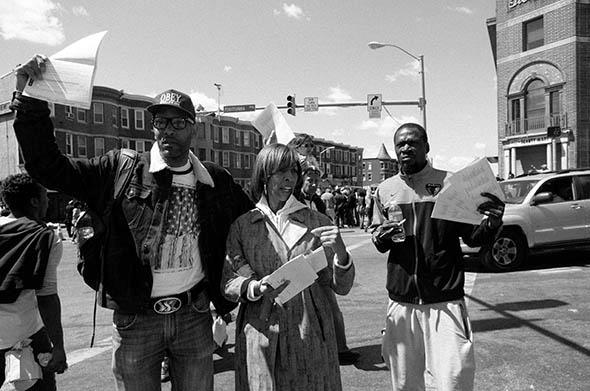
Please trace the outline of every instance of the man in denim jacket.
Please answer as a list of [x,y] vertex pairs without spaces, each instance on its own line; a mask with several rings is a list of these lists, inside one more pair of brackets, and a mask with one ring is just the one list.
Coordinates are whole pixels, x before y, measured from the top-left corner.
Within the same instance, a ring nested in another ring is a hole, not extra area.
[[[160,386],[160,364],[165,354],[170,358],[171,381],[176,390],[213,390],[213,365],[212,354],[215,348],[211,330],[212,322],[209,306],[211,300],[219,314],[224,314],[236,307],[221,296],[219,288],[227,233],[232,220],[252,208],[251,202],[225,169],[209,162],[200,162],[190,150],[191,140],[195,133],[195,109],[189,96],[176,90],[167,90],[156,97],[156,102],[147,108],[153,116],[152,123],[156,142],[150,151],[142,153],[132,169],[133,173],[120,201],[114,203],[110,220],[106,222],[109,235],[105,246],[104,263],[99,290],[99,305],[113,309],[113,369],[119,390],[146,390]],[[17,69],[17,85],[12,104],[17,113],[14,128],[24,156],[26,171],[46,187],[61,191],[86,203],[91,210],[101,213],[112,199],[116,172],[121,152],[117,150],[89,159],[70,159],[58,150],[46,102],[25,97],[20,93],[30,77],[33,81],[42,77],[47,57],[37,55]]]

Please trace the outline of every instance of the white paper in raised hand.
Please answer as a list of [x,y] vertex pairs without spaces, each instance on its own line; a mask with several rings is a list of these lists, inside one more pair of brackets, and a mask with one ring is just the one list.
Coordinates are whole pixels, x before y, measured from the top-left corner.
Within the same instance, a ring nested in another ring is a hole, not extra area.
[[55,103],[89,109],[91,105],[92,91],[96,69],[98,49],[107,31],[103,31],[86,37],[77,41],[50,57],[46,63],[46,70],[41,80],[29,80],[23,92],[27,96]]
[[482,192],[488,192],[495,195],[500,199],[504,199],[505,197],[486,159],[481,158],[457,172],[450,177],[442,191],[438,195],[432,214],[433,218],[441,219],[476,225],[481,223],[483,215],[477,211],[477,206],[489,199],[481,195]]
[[309,258],[302,254],[292,259],[273,272],[268,278],[267,281],[273,288],[278,288],[284,281],[290,281],[284,290],[276,297],[275,301],[281,305],[287,302],[296,295],[312,284],[316,280],[318,276],[308,259]]
[[263,144],[266,145],[274,143],[280,143],[285,145],[295,137],[294,133],[289,126],[286,120],[274,103],[270,103],[252,122],[252,124],[261,134],[263,138]]

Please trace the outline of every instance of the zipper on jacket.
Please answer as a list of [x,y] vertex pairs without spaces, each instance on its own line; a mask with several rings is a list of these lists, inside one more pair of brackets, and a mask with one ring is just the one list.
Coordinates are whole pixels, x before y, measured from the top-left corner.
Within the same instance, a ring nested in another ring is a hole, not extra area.
[[415,251],[415,260],[413,278],[416,288],[418,296],[418,304],[423,304],[423,302],[418,282],[418,265],[419,259],[418,254],[418,249],[417,226],[417,215],[415,206],[415,202],[412,202],[413,222],[414,249]]

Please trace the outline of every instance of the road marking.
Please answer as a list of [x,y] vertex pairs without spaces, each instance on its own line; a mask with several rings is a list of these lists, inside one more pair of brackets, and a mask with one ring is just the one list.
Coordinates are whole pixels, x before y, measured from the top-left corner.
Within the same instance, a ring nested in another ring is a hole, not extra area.
[[72,366],[98,355],[111,349],[111,337],[107,338],[97,342],[93,348],[84,348],[73,351],[67,353],[67,361],[69,366]]
[[540,274],[551,274],[564,273],[582,271],[582,269],[580,268],[575,267],[573,268],[562,268],[554,269],[542,270],[534,271],[535,273]]

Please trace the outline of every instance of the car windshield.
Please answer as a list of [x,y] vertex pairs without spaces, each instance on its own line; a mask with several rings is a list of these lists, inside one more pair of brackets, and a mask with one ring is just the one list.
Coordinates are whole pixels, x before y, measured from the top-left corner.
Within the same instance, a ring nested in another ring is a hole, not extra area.
[[518,204],[522,202],[531,189],[540,179],[535,179],[533,180],[519,180],[500,182],[500,185],[506,197],[505,202],[511,204]]

